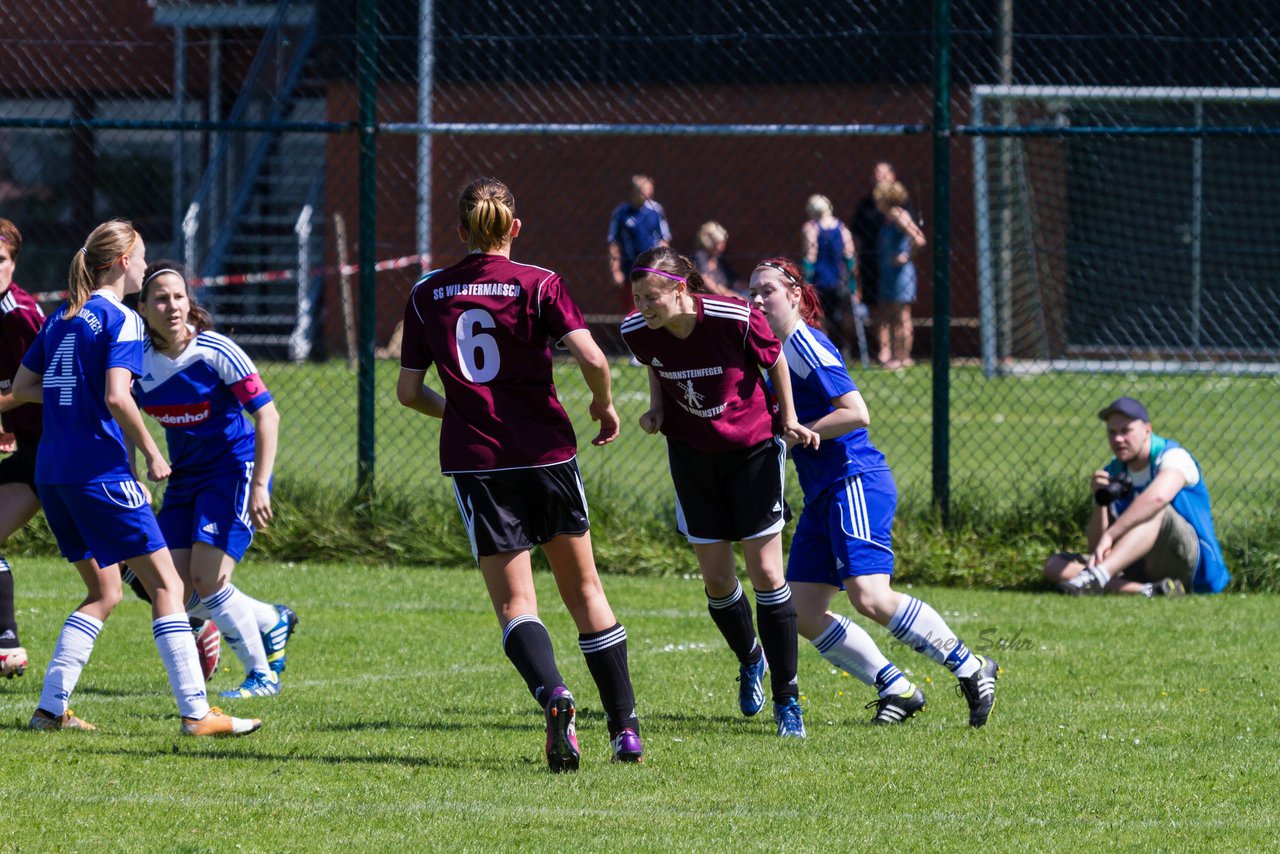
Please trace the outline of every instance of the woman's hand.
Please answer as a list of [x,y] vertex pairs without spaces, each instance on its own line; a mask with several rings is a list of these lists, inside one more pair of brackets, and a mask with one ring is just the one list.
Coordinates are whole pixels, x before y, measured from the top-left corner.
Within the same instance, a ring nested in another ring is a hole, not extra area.
[[796,446],[809,447],[815,450],[819,448],[821,439],[818,433],[806,427],[797,420],[792,420],[784,426],[782,437],[789,450]]
[[158,482],[167,479],[171,473],[171,469],[168,463],[160,453],[153,456],[149,455],[146,458],[147,471],[146,475],[147,479],[153,482]]
[[639,425],[644,432],[648,434],[655,434],[660,430],[663,422],[663,413],[661,410],[651,409],[641,415],[639,419]]
[[266,530],[273,517],[269,488],[265,485],[253,484],[251,488],[249,507],[250,516],[256,530]]
[[590,405],[589,410],[592,420],[600,423],[600,430],[597,436],[592,441],[593,446],[601,446],[613,442],[620,433],[620,420],[611,402],[602,405],[593,399]]

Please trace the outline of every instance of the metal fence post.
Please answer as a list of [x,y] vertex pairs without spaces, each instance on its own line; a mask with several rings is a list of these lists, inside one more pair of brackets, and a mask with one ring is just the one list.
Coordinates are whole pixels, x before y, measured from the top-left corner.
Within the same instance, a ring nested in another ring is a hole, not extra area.
[[375,370],[374,343],[376,323],[375,265],[376,261],[376,104],[378,67],[377,0],[360,0],[357,30],[357,68],[360,123],[359,134],[359,243],[357,256],[360,269],[358,364],[358,455],[357,494],[360,499],[372,500],[374,486],[375,458]]
[[940,512],[944,526],[950,522],[950,450],[949,435],[950,413],[950,324],[951,318],[950,265],[950,183],[951,179],[950,124],[951,0],[933,0],[933,197],[935,233],[932,253],[934,293],[932,359],[933,366],[932,471],[933,502]]

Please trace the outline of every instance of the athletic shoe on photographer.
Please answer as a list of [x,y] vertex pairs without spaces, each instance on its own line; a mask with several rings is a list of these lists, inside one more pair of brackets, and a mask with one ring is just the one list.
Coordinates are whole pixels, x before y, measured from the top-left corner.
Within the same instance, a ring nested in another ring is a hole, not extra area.
[[1075,576],[1056,585],[1057,591],[1066,595],[1078,596],[1099,594],[1103,592],[1103,586],[1090,568],[1086,567]]

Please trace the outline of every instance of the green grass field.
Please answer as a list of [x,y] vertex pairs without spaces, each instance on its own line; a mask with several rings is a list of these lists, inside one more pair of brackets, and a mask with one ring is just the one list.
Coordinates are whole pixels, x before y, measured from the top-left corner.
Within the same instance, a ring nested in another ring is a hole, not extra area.
[[[294,605],[301,617],[280,696],[225,705],[267,720],[261,732],[236,741],[200,742],[178,737],[176,711],[150,637],[146,606],[127,600],[108,623],[71,706],[101,729],[95,733],[32,733],[25,729],[57,631],[82,592],[71,568],[57,560],[15,560],[21,628],[34,665],[25,677],[0,684],[0,782],[9,816],[4,847],[8,851],[633,850],[872,850],[886,847],[928,851],[1124,849],[1150,851],[1274,850],[1280,843],[1273,793],[1280,787],[1279,697],[1271,651],[1280,640],[1274,595],[1192,597],[1176,600],[1077,600],[1034,594],[916,587],[976,649],[991,651],[1003,666],[995,712],[987,728],[973,732],[946,672],[914,653],[887,645],[887,632],[868,626],[893,660],[923,683],[931,704],[923,716],[898,728],[867,727],[869,689],[835,672],[803,644],[800,673],[809,737],[804,743],[780,742],[766,720],[743,720],[735,710],[735,664],[706,615],[700,583],[691,578],[608,578],[607,591],[627,629],[647,755],[644,766],[610,766],[598,699],[549,576],[539,574],[539,593],[564,674],[579,698],[583,767],[577,775],[551,776],[543,764],[541,718],[501,650],[496,625],[475,572],[414,567],[246,563],[236,577],[246,591]],[[233,663],[216,674],[213,690],[238,682]]]

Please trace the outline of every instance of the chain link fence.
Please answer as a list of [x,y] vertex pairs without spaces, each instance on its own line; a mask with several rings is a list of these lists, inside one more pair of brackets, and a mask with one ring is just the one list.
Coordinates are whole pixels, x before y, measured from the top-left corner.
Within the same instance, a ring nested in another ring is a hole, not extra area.
[[[494,0],[282,0],[276,3],[92,0],[49,13],[27,3],[0,7],[0,215],[16,221],[26,238],[15,281],[54,301],[72,252],[98,220],[128,216],[147,238],[149,257],[174,256],[204,283],[197,295],[257,361],[283,412],[278,479],[349,493],[356,488],[360,413],[356,364],[362,344],[376,350],[372,431],[379,489],[408,491],[452,514],[448,483],[438,475],[436,424],[395,404],[397,323],[409,289],[421,270],[458,260],[455,193],[472,176],[492,173],[513,187],[523,225],[514,256],[561,272],[614,363],[614,386],[625,433],[614,446],[581,453],[593,504],[623,515],[666,513],[671,497],[662,442],[634,427],[649,393],[642,370],[630,366],[616,330],[629,301],[610,275],[607,223],[637,174],[651,176],[677,248],[693,256],[704,223],[718,222],[729,235],[717,261],[739,285],[762,256],[799,254],[807,199],[821,193],[850,226],[871,190],[876,163],[890,162],[909,195],[908,207],[932,244],[939,215],[949,217],[949,241],[916,257],[921,291],[913,306],[915,367],[882,371],[876,323],[846,341],[850,366],[871,407],[873,439],[887,452],[907,504],[929,505],[934,419],[947,418],[952,497],[966,506],[993,507],[1042,500],[1046,487],[1084,497],[1088,474],[1109,456],[1095,412],[1122,393],[1144,400],[1159,431],[1182,441],[1200,459],[1225,528],[1266,515],[1276,495],[1280,287],[1276,187],[1280,164],[1280,47],[1266,2],[1164,4],[937,0],[950,11],[951,171],[932,162],[933,22],[928,5],[886,0],[858,3],[498,2]],[[949,259],[949,349],[942,377],[932,370],[935,258]],[[376,90],[375,208],[360,210],[361,103]],[[565,362],[559,389],[583,436],[589,435],[585,389]],[[379,261],[371,297],[354,265],[361,256]],[[861,230],[862,276],[880,261]],[[361,309],[373,308],[373,342],[360,342]],[[932,411],[937,383],[949,383],[949,411]],[[939,181],[951,188],[948,210],[933,210]]]

